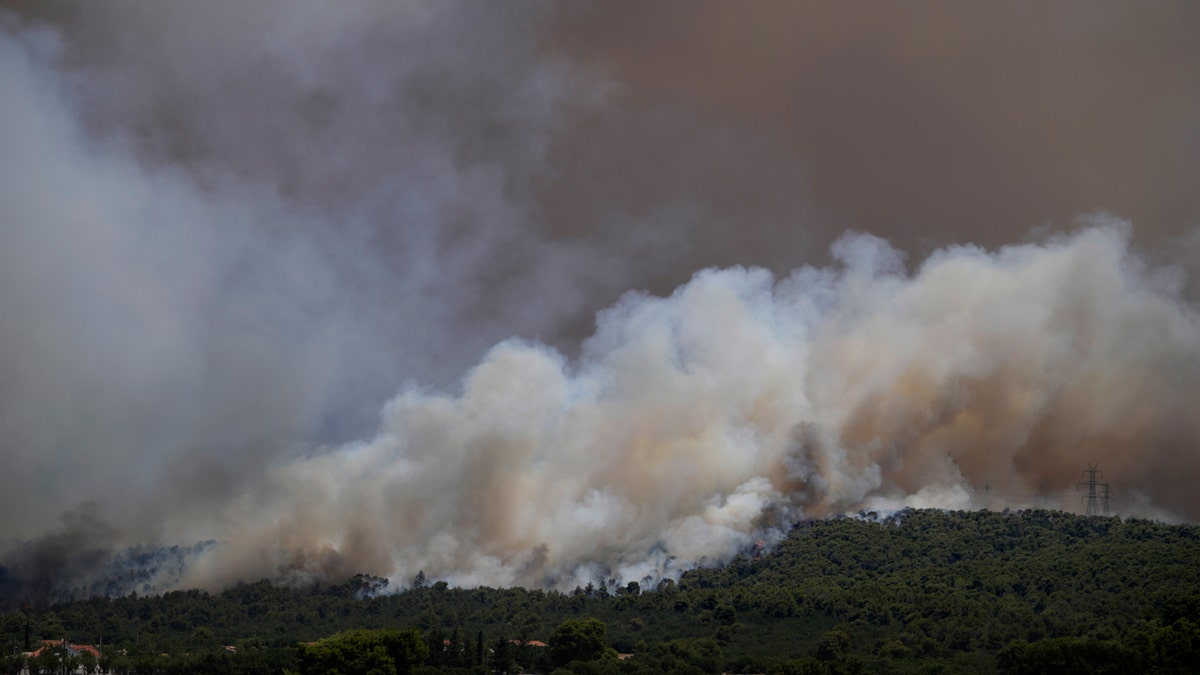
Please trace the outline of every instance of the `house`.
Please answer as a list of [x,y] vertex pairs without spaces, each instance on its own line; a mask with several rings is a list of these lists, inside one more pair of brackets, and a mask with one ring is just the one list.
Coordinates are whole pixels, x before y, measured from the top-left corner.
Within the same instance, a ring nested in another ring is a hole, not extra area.
[[[73,658],[78,665],[73,672],[78,675],[82,675],[86,672],[81,658],[87,656],[93,657],[98,661],[101,655],[100,651],[97,647],[90,645],[71,643],[65,640],[43,640],[41,647],[31,652],[27,652],[23,655],[28,660],[36,659],[45,655],[53,655],[65,658]],[[28,667],[21,671],[22,675],[28,675],[29,671]]]
[[97,647],[90,645],[70,643],[64,640],[43,640],[41,647],[32,652],[26,653],[26,658],[36,658],[48,651],[59,651],[62,655],[78,658],[88,653],[98,659],[102,656],[100,651]]
[[547,643],[537,640],[520,640],[514,639],[509,641],[515,645],[520,646],[538,648],[544,648],[549,647]]

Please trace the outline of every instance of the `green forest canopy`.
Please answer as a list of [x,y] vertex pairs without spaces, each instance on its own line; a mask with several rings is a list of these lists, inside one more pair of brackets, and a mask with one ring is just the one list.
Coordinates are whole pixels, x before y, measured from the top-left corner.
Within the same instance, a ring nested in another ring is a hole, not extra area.
[[4,615],[5,668],[11,669],[28,629],[31,640],[68,638],[75,643],[103,644],[106,665],[127,671],[230,672],[278,672],[312,663],[312,645],[346,631],[387,628],[387,634],[345,633],[339,640],[356,639],[409,668],[478,670],[569,667],[576,672],[724,672],[1031,672],[1053,662],[1058,672],[1096,672],[1100,661],[1130,672],[1186,672],[1200,657],[1200,527],[1032,510],[1013,512],[908,510],[886,517],[848,517],[802,522],[770,553],[741,555],[723,567],[697,569],[649,589],[636,582],[620,585],[604,579],[569,592],[488,588],[458,589],[441,582],[387,594],[385,579],[359,575],[339,585],[299,589],[278,587],[266,582],[244,583],[218,594],[192,590],[145,597],[97,598]]

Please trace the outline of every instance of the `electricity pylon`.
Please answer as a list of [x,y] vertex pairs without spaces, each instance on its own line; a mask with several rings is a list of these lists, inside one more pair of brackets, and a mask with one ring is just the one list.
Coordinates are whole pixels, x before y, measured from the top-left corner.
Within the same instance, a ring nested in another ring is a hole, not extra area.
[[[1100,515],[1097,506],[1098,497],[1096,488],[1097,488],[1096,474],[1099,473],[1103,479],[1103,472],[1098,470],[1096,465],[1089,463],[1088,469],[1081,473],[1088,474],[1088,481],[1085,483],[1077,483],[1077,490],[1086,486],[1088,489],[1087,495],[1080,498],[1085,504],[1085,516],[1093,516]],[[1105,515],[1107,515],[1107,497],[1105,500]],[[1107,486],[1107,482],[1103,485]]]
[[1111,485],[1106,482],[1100,485],[1101,491],[1102,512],[1104,516],[1108,516],[1110,513],[1110,498],[1112,494]]

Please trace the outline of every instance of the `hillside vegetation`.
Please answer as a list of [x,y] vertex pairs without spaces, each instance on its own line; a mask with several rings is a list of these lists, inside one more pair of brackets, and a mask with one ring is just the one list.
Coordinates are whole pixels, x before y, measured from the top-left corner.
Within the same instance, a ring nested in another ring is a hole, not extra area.
[[[98,598],[7,614],[3,620],[5,654],[20,650],[25,640],[60,639],[103,646],[102,665],[124,672],[276,673],[285,670],[313,672],[354,651],[347,644],[374,644],[378,672],[528,670],[600,673],[651,672],[894,673],[947,672],[1188,672],[1200,659],[1200,527],[1074,515],[1044,509],[998,513],[909,510],[887,517],[838,518],[801,523],[770,553],[751,552],[722,567],[696,570],[651,588],[602,580],[567,593],[520,589],[459,589],[418,578],[414,589],[389,594],[386,580],[361,575],[335,586],[289,589],[262,582],[242,584],[218,594],[188,590],[147,597]],[[6,656],[3,669],[14,673],[20,659]]]

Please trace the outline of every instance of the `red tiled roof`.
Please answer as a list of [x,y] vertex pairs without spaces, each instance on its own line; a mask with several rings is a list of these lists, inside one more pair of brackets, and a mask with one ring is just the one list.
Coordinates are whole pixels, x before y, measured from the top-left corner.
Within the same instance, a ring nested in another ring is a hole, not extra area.
[[[40,656],[48,649],[61,649],[64,642],[63,640],[42,640],[42,647],[30,653],[31,658],[36,658]],[[98,658],[101,656],[99,649],[90,645],[76,644],[67,642],[66,646],[68,650],[80,653],[88,653]]]
[[547,643],[537,640],[527,640],[523,641],[514,639],[509,641],[512,642],[510,643],[522,646],[534,647],[538,647],[542,648],[549,647]]

